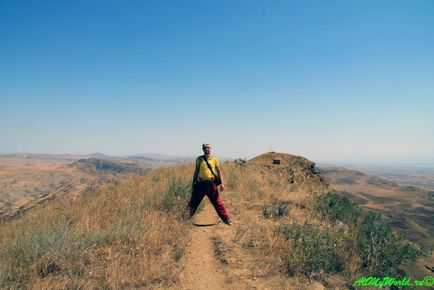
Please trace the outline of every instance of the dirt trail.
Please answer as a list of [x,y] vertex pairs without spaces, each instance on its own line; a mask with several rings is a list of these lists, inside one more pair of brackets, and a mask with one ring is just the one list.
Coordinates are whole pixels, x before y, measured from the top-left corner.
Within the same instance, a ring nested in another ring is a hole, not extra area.
[[[274,289],[279,290],[298,289],[306,289],[305,285],[292,285],[292,280],[277,273],[266,273],[261,265],[256,262],[257,258],[248,253],[240,244],[236,242],[237,228],[246,226],[246,223],[254,223],[254,219],[242,220],[236,205],[238,197],[237,193],[225,190],[222,195],[225,204],[235,224],[231,226],[225,225],[221,221],[207,197],[203,198],[204,209],[197,213],[193,219],[190,231],[190,239],[183,261],[183,269],[180,275],[180,283],[173,289],[194,290],[225,290],[252,289],[263,290]],[[320,283],[309,285],[309,289],[324,290]],[[215,253],[218,247],[220,253]]]
[[185,267],[181,275],[181,289],[190,290],[205,289],[210,290],[215,289],[233,289],[233,285],[229,288],[226,285],[227,274],[221,263],[217,259],[214,253],[215,249],[214,243],[212,239],[215,235],[217,231],[222,231],[223,228],[226,231],[232,229],[226,229],[229,227],[221,222],[209,200],[205,197],[202,203],[204,203],[204,209],[195,215],[190,233],[190,242],[185,257],[183,258]]

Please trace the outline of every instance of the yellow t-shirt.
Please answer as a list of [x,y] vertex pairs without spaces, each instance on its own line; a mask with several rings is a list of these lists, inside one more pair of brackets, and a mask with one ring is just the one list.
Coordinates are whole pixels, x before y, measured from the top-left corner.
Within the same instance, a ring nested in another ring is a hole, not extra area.
[[[210,180],[214,178],[214,176],[212,173],[203,157],[204,156],[199,156],[196,160],[196,166],[200,167],[199,168],[199,171],[198,178],[203,180],[205,179]],[[215,167],[219,167],[219,161],[217,157],[211,156],[208,160],[208,162],[216,175],[218,174]]]

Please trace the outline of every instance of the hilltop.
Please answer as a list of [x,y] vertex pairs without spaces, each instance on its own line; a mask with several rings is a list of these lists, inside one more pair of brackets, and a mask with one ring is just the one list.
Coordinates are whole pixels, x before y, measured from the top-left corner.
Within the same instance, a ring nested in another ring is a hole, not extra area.
[[316,169],[315,163],[303,157],[284,153],[268,152],[251,159],[246,163],[252,167],[262,168],[262,170],[272,170],[280,173],[279,179],[282,178],[287,180],[289,184],[294,185],[297,190],[299,190],[319,194],[325,191],[330,190],[330,186],[328,182],[317,168]]
[[301,166],[305,168],[308,168],[313,171],[315,170],[315,163],[310,161],[303,157],[290,154],[286,153],[280,153],[272,151],[257,156],[247,161],[251,164],[268,165],[279,165],[279,167],[292,167],[297,166],[297,167]]

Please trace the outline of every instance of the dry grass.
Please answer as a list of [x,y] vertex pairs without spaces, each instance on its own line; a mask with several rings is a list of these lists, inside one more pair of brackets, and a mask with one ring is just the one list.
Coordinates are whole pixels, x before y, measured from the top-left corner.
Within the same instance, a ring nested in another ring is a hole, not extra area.
[[[228,202],[235,209],[234,213],[237,217],[237,230],[232,242],[239,245],[255,259],[256,266],[266,278],[282,275],[299,279],[313,279],[325,284],[333,277],[332,281],[351,281],[355,277],[364,273],[377,274],[400,273],[398,267],[401,262],[414,260],[420,253],[406,243],[391,236],[384,240],[390,250],[386,256],[370,251],[378,245],[372,243],[363,235],[381,235],[381,231],[375,232],[379,226],[385,229],[388,225],[376,218],[375,225],[370,225],[373,229],[366,224],[366,212],[362,213],[358,207],[352,207],[345,199],[337,198],[338,206],[329,208],[319,208],[318,203],[327,205],[329,201],[326,197],[330,188],[321,183],[323,179],[308,172],[304,176],[302,171],[295,170],[292,178],[287,177],[292,173],[281,166],[273,166],[247,162],[246,164],[228,163],[224,165],[230,184],[230,190],[236,192]],[[345,287],[345,285],[333,285],[337,287]],[[387,262],[393,263],[386,267]]]
[[238,216],[236,234],[233,240],[256,257],[256,262],[263,271],[265,276],[278,274],[284,272],[285,264],[283,252],[287,251],[288,246],[279,235],[275,235],[278,225],[300,223],[307,221],[316,222],[315,218],[310,214],[313,207],[313,196],[299,190],[297,184],[288,182],[285,171],[262,167],[255,164],[248,164],[244,166],[237,166],[229,163],[225,165],[226,172],[229,172],[230,179],[236,180],[230,189],[236,192],[235,197],[228,201],[235,210],[234,214]]
[[183,220],[190,187],[192,169],[190,164],[171,168],[159,169],[147,176],[104,186],[97,192],[93,192],[85,196],[65,198],[28,213],[22,218],[0,224],[0,289],[33,288],[31,289],[87,289],[91,288],[118,289],[132,289],[172,285],[176,282],[180,270],[177,262],[182,257],[187,235],[187,228]]

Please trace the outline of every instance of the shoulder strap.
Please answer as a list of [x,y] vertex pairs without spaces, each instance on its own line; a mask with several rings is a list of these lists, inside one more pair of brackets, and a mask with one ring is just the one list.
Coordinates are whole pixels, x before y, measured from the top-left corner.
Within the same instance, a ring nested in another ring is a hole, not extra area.
[[205,156],[203,154],[202,157],[206,163],[208,167],[212,173],[215,178],[216,176],[216,175],[212,169],[212,168],[208,162]]

